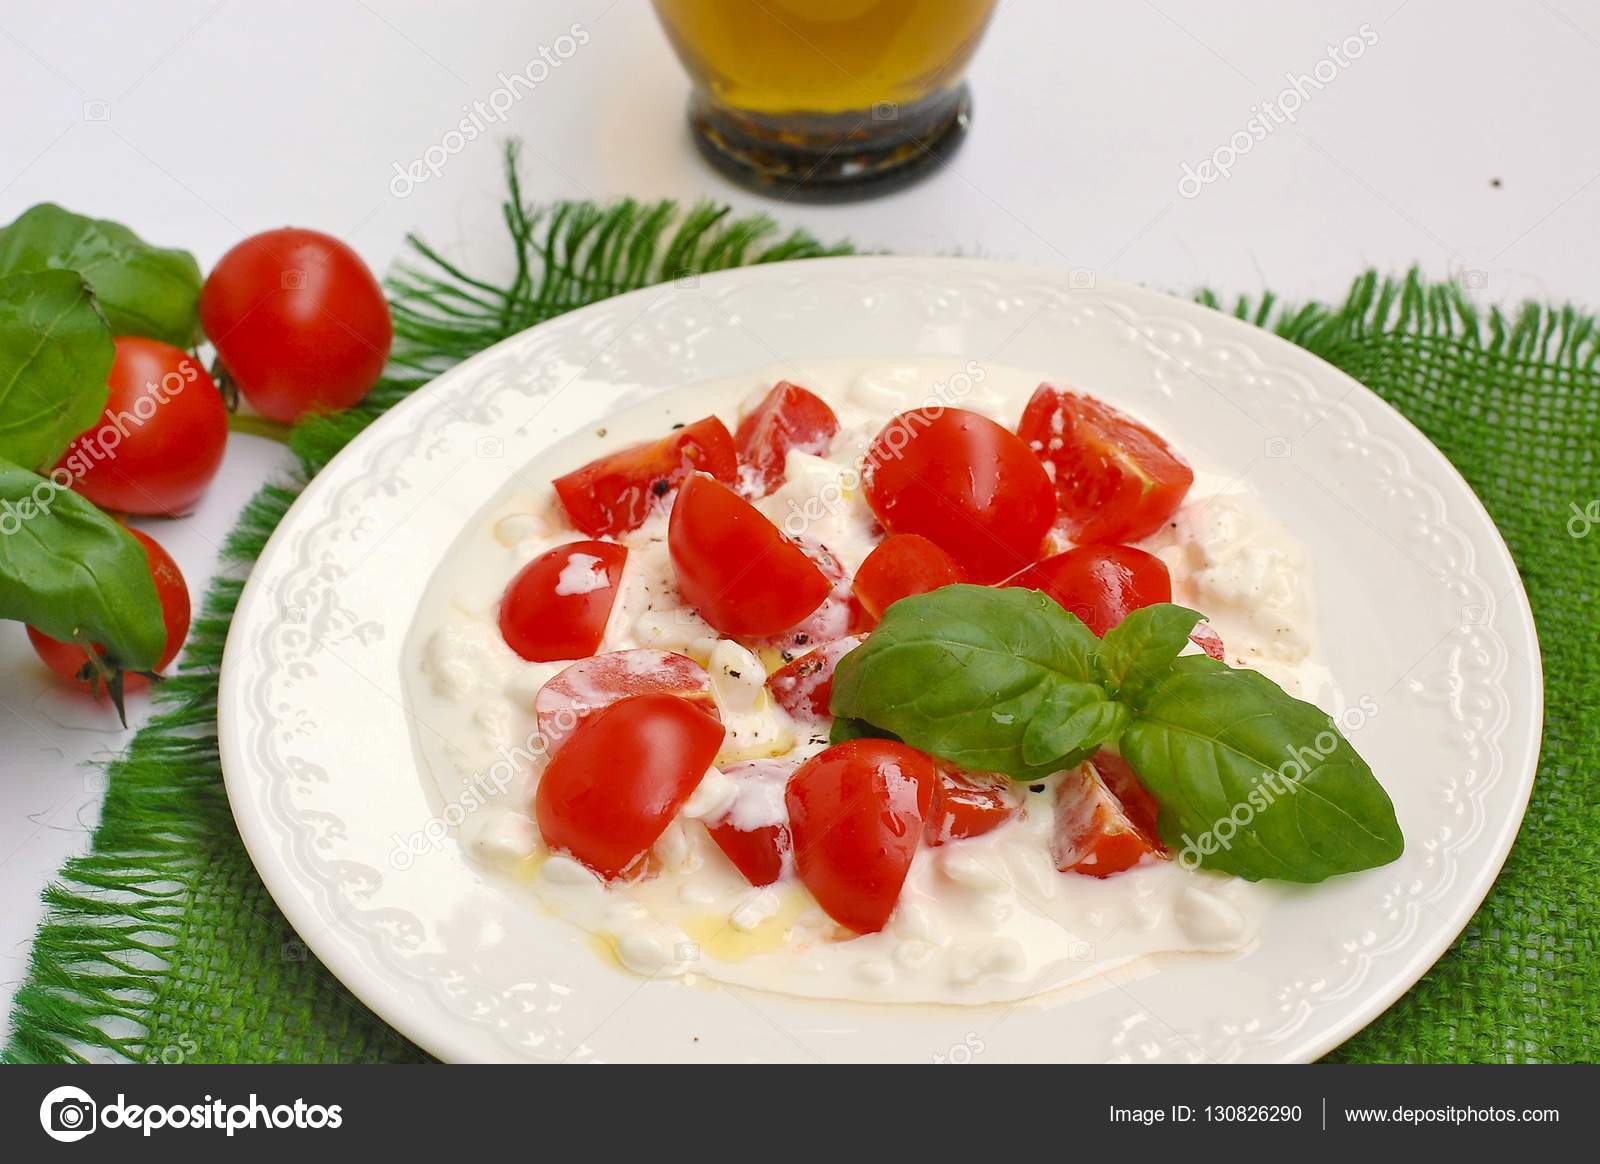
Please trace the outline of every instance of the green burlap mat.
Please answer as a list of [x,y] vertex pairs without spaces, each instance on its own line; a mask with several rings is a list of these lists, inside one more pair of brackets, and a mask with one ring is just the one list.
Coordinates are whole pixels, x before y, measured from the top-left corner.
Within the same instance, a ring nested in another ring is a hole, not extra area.
[[[538,215],[522,206],[512,158],[506,221],[517,266],[507,285],[468,276],[413,239],[411,259],[390,280],[397,325],[396,372],[355,412],[302,424],[291,440],[303,476],[266,488],[249,505],[223,551],[232,575],[214,581],[193,628],[182,670],[159,692],[159,712],[111,767],[104,811],[89,855],[69,862],[46,894],[49,914],[36,939],[28,979],[16,995],[7,1058],[16,1062],[112,1058],[154,1061],[411,1061],[426,1056],[374,1017],[304,950],[255,875],[231,819],[216,754],[216,672],[242,575],[298,491],[361,428],[440,369],[533,324],[608,296],[695,272],[849,251],[706,206],[681,214],[671,204],[560,205]],[[1600,529],[1581,537],[1600,498],[1600,333],[1588,314],[1529,305],[1512,315],[1477,310],[1455,288],[1367,275],[1357,279],[1345,303],[1282,310],[1269,298],[1232,308],[1354,375],[1410,417],[1468,478],[1500,527],[1521,569],[1539,627],[1547,681],[1546,731],[1539,773],[1521,835],[1493,892],[1452,948],[1411,992],[1335,1054],[1346,1061],[1592,1061],[1600,1057],[1600,916],[1600,786],[1593,767],[1600,756],[1600,593]]]

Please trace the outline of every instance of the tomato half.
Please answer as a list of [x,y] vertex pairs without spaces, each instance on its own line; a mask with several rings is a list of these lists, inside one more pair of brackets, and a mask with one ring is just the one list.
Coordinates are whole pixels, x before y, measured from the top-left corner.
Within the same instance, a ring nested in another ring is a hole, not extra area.
[[74,440],[55,467],[71,474],[75,490],[104,509],[135,514],[177,516],[191,511],[221,466],[227,439],[227,411],[217,387],[196,358],[169,344],[143,337],[118,337],[115,341],[115,358],[108,378],[109,398],[101,420]]
[[669,519],[668,547],[680,594],[711,625],[728,636],[773,636],[795,626],[820,606],[832,589],[830,581],[806,553],[754,507],[723,484],[704,475],[695,475],[683,483]]
[[966,582],[966,574],[950,555],[929,539],[916,534],[903,533],[889,535],[872,550],[857,571],[854,581],[854,592],[868,616],[875,622],[891,604],[903,598],[932,591],[946,585]]
[[709,674],[695,661],[682,654],[647,648],[602,653],[576,662],[546,682],[534,700],[539,734],[547,755],[553,755],[585,718],[625,697],[648,693],[669,694],[679,697],[711,717],[721,720],[713,698]]
[[854,635],[826,643],[789,662],[768,677],[767,686],[775,701],[791,716],[801,721],[823,721],[830,717],[829,705],[834,674],[838,661],[865,640],[865,635]]
[[637,528],[674,488],[694,472],[704,472],[723,482],[735,482],[738,466],[733,438],[721,420],[712,415],[679,428],[657,441],[641,443],[597,459],[554,480],[555,490],[572,523],[591,537],[615,535]]
[[598,649],[619,590],[627,549],[612,542],[578,541],[549,550],[530,561],[515,576],[502,597],[498,622],[505,641],[523,659],[538,662],[580,658]]
[[779,760],[752,760],[728,766],[722,773],[736,785],[735,799],[715,818],[704,821],[709,835],[752,886],[765,886],[778,881],[791,858],[792,849],[785,805],[786,783],[797,765]]
[[1052,468],[1057,501],[1067,533],[1078,544],[1135,541],[1155,533],[1180,505],[1193,482],[1193,471],[1159,435],[1137,421],[1093,397],[1042,383],[1026,406],[1017,434]]
[[1055,495],[1049,476],[1032,450],[1014,434],[978,413],[953,408],[912,411],[895,416],[876,437],[866,457],[865,492],[872,511],[889,532],[921,534],[943,548],[975,582],[993,583],[1035,560],[1056,513]]
[[1121,757],[1104,750],[1084,765],[1063,775],[1058,787],[1052,852],[1058,869],[1103,878],[1133,867],[1148,858],[1165,859],[1171,857],[1157,833],[1157,804]]
[[839,425],[833,410],[821,399],[806,389],[787,381],[780,381],[739,423],[735,437],[741,470],[741,487],[749,496],[760,497],[768,495],[784,481],[786,455],[790,449],[821,456],[828,452]]
[[389,355],[394,329],[381,285],[353,249],[328,234],[296,227],[263,231],[235,245],[218,262],[205,282],[200,299],[201,322],[225,369],[252,405],[266,417],[290,423],[307,413],[347,409],[360,401],[379,379]]
[[938,780],[934,788],[925,834],[926,844],[938,847],[948,841],[970,838],[990,832],[1016,815],[1024,802],[1022,788],[1003,774],[968,771],[936,760]]
[[1077,547],[1029,566],[1001,583],[1001,587],[1016,587],[1040,590],[1079,618],[1096,634],[1102,636],[1133,610],[1156,603],[1170,602],[1172,595],[1170,576],[1165,564],[1155,556],[1137,548],[1118,545],[1091,545]]
[[797,872],[802,882],[832,919],[860,934],[880,931],[892,913],[924,830],[936,777],[931,758],[895,740],[859,739],[835,745],[799,765],[789,780],[785,797]]
[[623,698],[586,719],[546,767],[535,792],[535,815],[543,839],[552,850],[565,852],[610,880],[635,870],[710,768],[725,736],[722,724],[682,699],[666,694],[645,694]]
[[[185,640],[191,617],[191,605],[187,585],[176,562],[166,550],[141,530],[129,528],[128,532],[145,548],[160,605],[166,636],[164,651],[153,670],[159,672],[165,669],[177,655]],[[29,639],[40,659],[53,671],[64,678],[83,681],[83,686],[98,690],[93,672],[86,671],[88,654],[80,644],[57,640],[29,626],[27,630]],[[135,690],[148,684],[143,674],[131,672],[124,675],[124,690]],[[104,655],[104,646],[95,643],[97,653]]]

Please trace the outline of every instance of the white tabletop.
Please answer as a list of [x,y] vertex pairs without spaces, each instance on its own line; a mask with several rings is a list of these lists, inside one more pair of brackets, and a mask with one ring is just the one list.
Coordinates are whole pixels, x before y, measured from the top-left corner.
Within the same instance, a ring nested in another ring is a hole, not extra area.
[[[977,105],[972,135],[950,166],[919,186],[879,201],[837,208],[776,204],[734,189],[707,169],[688,142],[682,116],[687,85],[644,0],[480,0],[472,6],[351,0],[146,0],[136,5],[57,0],[0,7],[0,220],[42,200],[125,222],[156,243],[189,247],[205,268],[243,235],[289,222],[341,234],[381,270],[413,229],[456,257],[493,268],[507,258],[498,218],[502,137],[523,137],[528,197],[710,196],[870,248],[1036,260],[1169,289],[1337,298],[1365,266],[1456,279],[1483,302],[1535,297],[1600,303],[1600,138],[1591,129],[1600,91],[1600,11],[1580,0],[1328,0],[1313,6],[1265,0],[1131,0],[1121,3],[1006,0],[971,71]],[[0,993],[6,1000],[24,972],[41,889],[64,857],[85,850],[103,789],[94,764],[127,741],[111,712],[58,687],[37,663],[17,623],[0,627]],[[240,505],[285,460],[276,445],[236,435],[218,481],[193,517],[149,526],[181,562],[197,600]],[[400,170],[456,144],[456,123],[497,89],[578,25],[587,41],[510,104],[504,120],[408,189]]]

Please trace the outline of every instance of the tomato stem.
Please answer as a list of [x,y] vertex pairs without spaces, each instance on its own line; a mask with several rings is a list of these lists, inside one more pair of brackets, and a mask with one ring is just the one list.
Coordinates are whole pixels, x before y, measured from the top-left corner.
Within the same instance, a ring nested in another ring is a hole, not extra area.
[[288,445],[292,426],[285,423],[256,415],[233,412],[228,415],[228,427],[230,431],[245,433],[276,441],[282,444]]

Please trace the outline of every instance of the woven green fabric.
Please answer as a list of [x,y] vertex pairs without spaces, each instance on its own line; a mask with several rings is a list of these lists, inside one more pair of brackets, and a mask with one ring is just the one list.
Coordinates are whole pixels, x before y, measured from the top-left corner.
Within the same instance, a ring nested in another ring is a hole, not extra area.
[[[1600,915],[1600,786],[1593,771],[1600,754],[1600,701],[1599,530],[1584,536],[1591,504],[1600,511],[1600,346],[1594,320],[1573,311],[1528,306],[1513,316],[1477,312],[1454,288],[1366,275],[1342,304],[1282,311],[1269,299],[1233,309],[1355,375],[1416,422],[1473,484],[1502,530],[1522,571],[1540,630],[1547,680],[1546,732],[1539,774],[1522,834],[1496,887],[1455,945],[1409,994],[1335,1054],[1342,1061],[1592,1061],[1600,1057]],[[110,768],[107,800],[90,856],[70,861],[45,896],[50,912],[35,942],[29,978],[17,994],[7,1058],[16,1062],[108,1058],[156,1061],[408,1061],[426,1057],[367,1011],[305,951],[260,885],[235,830],[222,787],[215,733],[216,672],[239,581],[214,581],[194,626],[181,673],[160,690],[160,712]],[[297,482],[269,486],[250,504],[224,550],[236,574],[251,562],[300,487],[367,423],[442,368],[530,325],[606,296],[694,272],[844,251],[709,207],[561,205],[539,216],[521,206],[512,165],[512,197],[505,210],[517,272],[504,288],[457,270],[414,239],[414,263],[390,279],[397,324],[396,378],[385,381],[359,410],[301,425],[291,440],[303,471]]]

